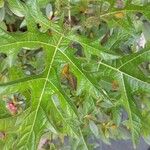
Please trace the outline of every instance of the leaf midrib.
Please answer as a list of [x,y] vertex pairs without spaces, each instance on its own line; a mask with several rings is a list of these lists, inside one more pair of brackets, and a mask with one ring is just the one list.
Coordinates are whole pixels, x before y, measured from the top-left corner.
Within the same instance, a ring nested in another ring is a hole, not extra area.
[[34,117],[32,126],[30,131],[29,134],[28,138],[26,143],[28,143],[34,128],[37,117],[37,116],[41,102],[44,94],[45,90],[48,80],[51,70],[54,59],[57,52],[59,46],[61,42],[63,37],[61,36],[58,42],[58,44],[57,44],[52,57],[48,71],[47,76],[46,76],[42,91],[40,96],[39,101],[37,105],[37,107],[35,113],[35,117]]
[[122,71],[117,68],[115,68],[109,65],[102,62],[99,63],[102,64],[102,65],[111,69],[118,72],[123,74],[124,75],[129,77],[140,82],[141,82],[150,86],[150,84],[149,83],[144,81],[140,79],[130,75],[131,74],[127,74],[127,73]]
[[121,68],[129,63],[134,60],[138,58],[146,53],[150,52],[150,50],[146,51],[130,59],[120,66],[119,67],[118,69],[122,69]]
[[134,132],[133,134],[134,128],[133,120],[132,116],[132,112],[130,106],[128,97],[127,93],[124,79],[124,75],[122,74],[121,73],[121,78],[123,86],[124,94],[125,92],[125,99],[127,103],[128,110],[130,123],[131,131],[132,139],[133,145],[135,148],[135,143],[134,134],[133,136]]

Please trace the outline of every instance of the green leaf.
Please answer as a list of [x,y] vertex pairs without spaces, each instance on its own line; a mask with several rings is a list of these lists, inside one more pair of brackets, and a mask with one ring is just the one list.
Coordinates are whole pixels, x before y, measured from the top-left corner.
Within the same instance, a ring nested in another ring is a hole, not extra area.
[[0,0],[0,7],[1,9],[4,5],[4,0]]
[[1,8],[0,9],[0,22],[2,22],[5,16],[5,8],[3,7]]
[[[0,28],[0,105],[2,108],[0,111],[0,133],[3,132],[9,133],[7,137],[6,144],[2,144],[6,141],[0,138],[0,148],[5,149],[27,149],[36,150],[44,134],[50,134],[50,139],[45,139],[48,142],[43,145],[49,147],[49,140],[52,142],[57,149],[64,148],[64,137],[71,139],[75,139],[74,146],[78,149],[94,149],[88,144],[88,138],[90,138],[92,133],[97,137],[109,144],[109,137],[115,139],[117,134],[121,138],[127,137],[127,134],[122,135],[121,129],[127,129],[131,134],[131,139],[135,148],[140,136],[144,136],[148,129],[142,124],[150,108],[140,96],[140,90],[142,94],[149,93],[150,89],[149,67],[150,53],[149,41],[147,41],[147,45],[144,49],[133,51],[132,45],[137,46],[136,39],[138,34],[133,23],[135,14],[137,11],[149,17],[149,5],[143,6],[139,6],[131,3],[131,1],[127,1],[125,7],[120,9],[115,7],[115,3],[111,1],[107,1],[107,3],[99,2],[94,1],[90,3],[86,0],[81,6],[81,1],[51,1],[51,6],[48,1],[38,0],[30,0],[26,1],[8,0],[7,7],[1,8],[6,10],[7,14],[1,20],[11,16],[15,20],[13,24],[6,23],[7,28]],[[92,22],[86,29],[85,22],[91,16],[96,19],[94,25]],[[123,120],[121,116],[122,114],[121,110],[127,111],[127,117]],[[105,36],[107,38],[103,44],[101,41]],[[139,100],[141,102],[136,101],[135,95]],[[61,143],[56,145],[55,140]],[[52,12],[53,7],[53,15],[48,13]],[[143,111],[143,106],[146,107]]]
[[92,121],[90,121],[89,125],[91,130],[96,137],[98,137],[99,133],[98,128],[94,122]]

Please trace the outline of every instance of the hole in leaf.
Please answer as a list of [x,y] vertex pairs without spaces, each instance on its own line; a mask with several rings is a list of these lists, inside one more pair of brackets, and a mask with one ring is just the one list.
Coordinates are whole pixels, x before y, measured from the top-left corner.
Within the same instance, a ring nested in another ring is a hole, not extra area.
[[144,62],[139,65],[139,69],[142,71],[145,76],[150,77],[150,62],[148,61],[146,62]]
[[[71,26],[71,27],[77,26],[79,24],[79,21],[76,16],[71,16],[71,19],[69,20],[69,18],[67,16],[64,18],[64,25],[66,27],[68,26],[68,27]],[[71,22],[70,22],[71,21]]]
[[135,15],[137,20],[138,20],[144,15],[140,12],[137,12]]
[[108,30],[102,38],[100,42],[102,46],[103,45],[106,44],[110,36],[110,30]]
[[3,69],[0,73],[0,82],[6,82],[8,78],[8,69],[6,68],[7,69]]
[[14,24],[8,24],[6,23],[8,33],[9,32],[16,32],[17,30],[16,25]]
[[4,131],[0,131],[0,140],[4,140],[6,137],[6,133]]
[[63,135],[52,134],[49,132],[47,132],[43,134],[39,142],[38,146],[38,150],[43,150],[58,149],[66,149],[66,146],[70,144],[68,140],[68,137],[62,134]]
[[125,7],[125,1],[123,0],[116,0],[115,6],[116,8],[121,9]]
[[18,54],[17,57],[18,55],[18,61],[21,65],[22,69],[26,75],[35,75],[39,74],[44,70],[45,66],[44,53],[43,48],[39,47],[41,48],[34,49],[22,48]]
[[15,32],[19,31],[23,32],[27,31],[27,27],[25,19],[23,14],[19,11],[14,11],[14,9],[11,9],[13,8],[9,6],[8,3],[5,3],[4,10],[4,14],[1,24],[2,29],[4,29],[6,31],[11,32]]
[[4,96],[3,99],[5,100],[6,106],[6,107],[8,111],[11,115],[15,115],[19,114],[25,110],[26,106],[26,97],[20,93],[13,93],[15,94],[11,94],[7,96]]
[[0,68],[0,82],[3,82],[7,81],[7,74],[8,76],[7,72],[8,74],[8,70],[5,65],[6,63],[6,61],[5,61],[7,57],[7,54],[3,53],[0,53],[0,63],[1,61]]
[[120,88],[119,83],[116,79],[110,80],[109,78],[111,77],[107,77],[108,79],[108,81],[104,81],[104,80],[100,82],[100,84],[102,87],[107,93],[111,98],[112,96],[112,101],[114,97],[115,100],[116,99],[120,99],[121,95],[121,92]]
[[43,135],[40,140],[38,147],[38,150],[49,150],[51,146],[49,145],[51,145],[51,141],[49,136],[51,135]]
[[4,53],[0,53],[0,62],[2,62],[7,56],[8,55]]
[[8,18],[8,20],[4,20],[6,26],[6,30],[9,32],[18,32],[18,31],[22,32],[26,32],[27,31],[27,27],[25,19],[23,18],[16,17],[16,19],[12,21],[11,22]]
[[56,106],[57,107],[61,106],[60,105],[60,101],[57,94],[53,94],[55,95],[52,95],[52,99],[54,103]]
[[137,90],[139,91],[135,91],[133,94],[133,97],[136,102],[136,103],[138,107],[139,108],[144,111],[145,110],[149,109],[147,110],[149,110],[150,103],[149,99],[150,101],[150,94],[142,90]]
[[48,28],[43,26],[39,23],[36,24],[36,25],[39,31],[39,32],[44,33],[48,33],[49,36],[52,35],[52,30]]
[[130,46],[128,43],[123,43],[125,44],[121,44],[120,48],[123,54],[126,55],[133,53],[132,52],[131,44]]
[[122,121],[128,120],[129,119],[128,114],[125,110],[125,109],[122,108]]
[[77,51],[74,52],[74,55],[77,57],[84,57],[85,56],[84,53],[83,48],[81,44],[76,42],[73,42],[70,44],[71,48],[72,48]]
[[28,31],[27,30],[27,26],[22,26],[24,27],[20,27],[19,31],[24,32]]
[[21,2],[26,3],[27,0],[20,0]]

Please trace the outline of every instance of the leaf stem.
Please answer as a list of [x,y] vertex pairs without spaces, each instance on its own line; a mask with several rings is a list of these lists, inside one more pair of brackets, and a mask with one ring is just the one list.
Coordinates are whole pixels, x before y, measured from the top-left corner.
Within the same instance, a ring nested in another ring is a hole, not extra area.
[[70,27],[71,27],[71,9],[70,4],[70,0],[68,0],[68,19]]

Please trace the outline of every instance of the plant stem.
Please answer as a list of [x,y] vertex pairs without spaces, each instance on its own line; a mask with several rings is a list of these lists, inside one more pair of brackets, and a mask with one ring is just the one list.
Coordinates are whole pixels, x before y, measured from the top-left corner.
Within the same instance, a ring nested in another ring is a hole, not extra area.
[[68,20],[71,27],[71,10],[70,7],[71,9],[70,4],[70,0],[68,0]]

